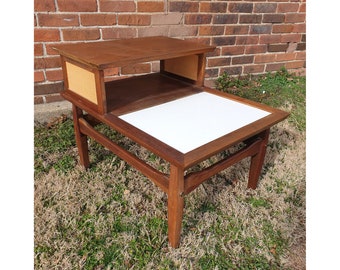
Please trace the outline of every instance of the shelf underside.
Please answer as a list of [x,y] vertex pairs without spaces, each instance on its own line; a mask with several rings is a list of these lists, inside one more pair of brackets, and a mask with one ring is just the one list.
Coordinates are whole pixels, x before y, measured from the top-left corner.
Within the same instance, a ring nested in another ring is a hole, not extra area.
[[199,87],[183,82],[158,73],[144,75],[126,79],[108,82],[105,83],[107,103],[107,107],[108,111],[115,115],[120,115],[150,107],[174,100],[183,97],[198,93],[203,90]]

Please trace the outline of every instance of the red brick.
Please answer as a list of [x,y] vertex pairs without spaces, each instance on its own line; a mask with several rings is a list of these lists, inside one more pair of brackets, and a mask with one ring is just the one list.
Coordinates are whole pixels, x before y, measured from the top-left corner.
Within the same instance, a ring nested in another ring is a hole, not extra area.
[[200,37],[202,34],[203,36],[210,35],[223,35],[224,33],[224,26],[200,26],[199,29],[199,33]]
[[182,1],[171,2],[173,1],[170,2],[169,11],[172,12],[198,12],[199,10],[199,6],[198,2]]
[[137,4],[137,12],[163,12],[164,10],[164,2],[159,2],[161,1],[156,2],[152,1],[138,1]]
[[245,47],[245,52],[243,53],[248,54],[254,54],[265,53],[267,50],[267,46],[263,44],[259,45],[250,45]]
[[230,75],[240,75],[242,72],[242,66],[234,66],[232,67],[221,68],[220,70],[220,74],[226,73]]
[[97,11],[97,1],[95,0],[80,0],[82,1],[76,0],[57,0],[59,11],[64,12],[93,12]]
[[238,21],[238,15],[236,14],[219,14],[217,15],[213,15],[213,24],[236,24]]
[[151,24],[154,25],[176,25],[180,24],[183,18],[183,14],[179,13],[171,13],[167,14],[153,14],[151,17]]
[[269,34],[271,33],[272,25],[251,25],[250,28],[250,34]]
[[78,15],[72,14],[38,14],[38,18],[39,26],[53,26],[57,27],[68,26],[79,26],[79,20]]
[[131,65],[133,66],[122,67],[121,72],[123,74],[137,74],[150,73],[151,71],[151,67],[150,63],[140,63],[142,64]]
[[121,25],[140,25],[138,26],[145,25],[143,26],[152,24],[151,23],[151,17],[150,15],[146,15],[132,14],[127,15],[123,14],[125,15],[119,15],[118,18],[118,24]]
[[286,68],[289,69],[296,69],[305,67],[306,62],[304,61],[293,61],[291,62],[287,62],[286,64]]
[[181,33],[183,33],[184,34],[184,26],[182,26],[183,30],[183,32],[182,32],[178,33],[176,28],[176,34],[169,34],[169,32],[170,26],[164,25],[160,25],[154,27],[152,26],[139,28],[138,31],[138,35],[139,37],[154,36],[165,36],[163,35],[177,36],[177,37],[181,35]]
[[44,52],[43,51],[43,45],[41,44],[34,44],[34,56],[42,56]]
[[303,3],[301,4],[300,5],[298,12],[306,12],[306,3]]
[[306,51],[299,51],[297,52],[296,53],[296,60],[306,60]]
[[247,25],[233,25],[229,26],[229,25],[225,27],[225,35],[242,35],[247,34],[249,30],[249,26]]
[[[210,52],[208,52],[206,56],[209,57],[211,57],[220,56],[221,54],[222,49],[220,47],[216,47],[214,51]],[[209,45],[210,43],[210,39],[209,37],[208,42],[205,43],[205,42],[200,43],[203,44]],[[201,38],[198,38],[198,40],[201,40]]]
[[300,34],[282,34],[281,37],[281,41],[282,43],[289,42],[300,42],[301,40],[302,35]]
[[241,56],[237,57],[233,57],[232,60],[232,65],[245,64],[253,63],[254,57],[255,56]]
[[104,40],[111,39],[131,38],[133,38],[137,36],[137,30],[133,28],[129,27],[130,28],[123,27],[125,28],[119,28],[116,27],[112,28],[108,28],[102,29],[102,36]]
[[255,55],[254,58],[254,63],[266,63],[275,62],[276,56],[275,54],[263,54],[259,55]]
[[185,16],[185,24],[210,24],[212,17],[212,15],[204,14],[188,14],[186,15]]
[[100,0],[100,11],[109,12],[132,12],[136,11],[136,6],[134,1],[125,1],[107,0]]
[[281,35],[277,34],[278,35],[260,35],[259,44],[263,44],[278,43],[281,41]]
[[43,82],[45,79],[43,71],[35,71],[34,74],[34,82]]
[[258,14],[241,14],[240,16],[239,23],[242,24],[254,24],[261,23],[262,17],[262,15]]
[[274,13],[276,11],[277,5],[276,3],[255,3],[254,8],[254,13]]
[[64,85],[62,81],[58,82],[56,82],[48,84],[35,84],[34,87],[34,95],[46,95],[55,93],[59,93],[64,89]]
[[231,62],[231,57],[220,57],[218,58],[214,58],[208,59],[208,67],[214,67],[225,66],[229,66]]
[[207,78],[212,77],[217,77],[218,75],[218,68],[207,68],[205,73],[205,77]]
[[34,31],[34,41],[37,42],[44,42],[59,41],[60,39],[60,35],[59,30],[55,29],[43,29],[35,28]]
[[264,14],[263,17],[262,22],[265,23],[280,23],[284,22],[285,16],[284,14]]
[[268,44],[268,52],[285,52],[287,50],[288,46],[288,44],[286,43],[281,43],[277,44]]
[[65,29],[63,30],[62,31],[63,37],[65,41],[73,41],[80,40],[78,41],[95,40],[100,39],[100,34],[99,29]]
[[278,25],[273,25],[273,33],[288,33],[293,32],[294,26],[295,28],[294,24],[276,24]]
[[238,45],[243,44],[241,45],[248,44],[257,44],[259,40],[259,37],[255,35],[256,36],[250,35],[246,36],[237,36],[236,39],[236,45]]
[[52,57],[45,57],[35,58],[34,61],[34,68],[37,69],[55,68],[60,67],[61,65],[60,57],[58,56],[54,56]]
[[226,46],[222,48],[221,55],[240,55],[244,54],[245,46]]
[[59,57],[59,53],[53,49],[52,49],[53,47],[58,45],[60,43],[46,43],[45,46],[46,50],[46,54],[49,55],[58,55]]
[[300,42],[302,43],[298,43],[297,48],[298,51],[301,51],[306,50],[306,43],[304,42]]
[[305,18],[306,18],[305,14],[301,13],[289,13],[285,15],[286,16],[285,21],[285,22],[294,23],[301,22],[305,22]]
[[281,53],[277,54],[276,59],[276,61],[288,61],[295,60],[296,58],[296,53],[292,52],[293,53],[289,53],[285,52],[287,53]]
[[300,23],[302,24],[294,24],[294,26],[292,32],[295,33],[306,33],[306,24],[304,23]]
[[297,12],[299,8],[299,3],[279,3],[278,6],[278,11],[276,11],[280,13]]
[[251,3],[229,3],[228,8],[229,12],[234,13],[252,13],[253,9],[253,4]]
[[[194,37],[192,38],[185,38],[188,40],[194,42],[196,42],[200,44],[210,45],[210,38],[208,37]],[[207,54],[208,58],[210,56],[214,56],[219,55],[219,48],[215,48],[215,50],[211,52],[208,52]]]
[[245,65],[244,68],[243,73],[246,74],[263,73],[265,68],[265,65]]
[[218,13],[226,13],[227,5],[227,3],[213,2],[209,3],[205,2],[200,2],[200,12]]
[[236,40],[236,37],[234,36],[228,36],[226,37],[213,37],[212,40],[212,45],[219,46],[234,45]]
[[[195,36],[196,38],[198,31],[198,26],[193,25],[185,26],[180,25],[176,26],[170,26],[169,29],[169,36],[178,37],[182,37]],[[162,35],[167,32],[161,32],[161,36]]]
[[59,70],[46,70],[46,79],[49,81],[59,81],[63,80],[63,74],[61,69],[57,69]]
[[45,11],[48,12],[52,11],[56,11],[56,9],[55,5],[54,0],[34,0],[34,11],[39,12],[39,11],[41,12]]
[[82,14],[80,15],[81,23],[84,26],[102,26],[115,25],[117,21],[116,16],[115,14]]
[[185,37],[184,40],[185,40],[199,44],[203,44],[208,45],[210,44],[210,38],[208,37]]
[[40,58],[34,58],[34,68],[35,70],[40,69],[44,69],[46,66],[44,60],[44,58],[42,57],[38,57]]

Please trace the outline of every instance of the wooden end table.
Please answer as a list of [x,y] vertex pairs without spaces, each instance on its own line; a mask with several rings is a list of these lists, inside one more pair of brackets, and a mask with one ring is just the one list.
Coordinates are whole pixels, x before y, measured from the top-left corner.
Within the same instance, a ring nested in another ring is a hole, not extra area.
[[[61,95],[72,103],[75,134],[81,164],[87,169],[90,164],[87,138],[91,137],[144,174],[168,195],[168,237],[170,245],[175,248],[179,247],[184,204],[184,196],[191,192],[207,179],[221,171],[247,157],[251,157],[248,185],[252,190],[256,188],[264,160],[270,127],[288,117],[289,113],[203,86],[206,59],[204,54],[214,51],[215,47],[167,37],[147,37],[141,38],[59,45],[55,47],[61,57],[64,80],[64,90]],[[104,123],[170,163],[170,175],[162,173],[106,137],[94,128],[95,122]],[[104,69],[122,67],[150,61],[160,61],[160,71],[156,73],[104,82]],[[243,148],[233,154],[198,172],[185,173],[189,168],[210,157],[243,141]]]

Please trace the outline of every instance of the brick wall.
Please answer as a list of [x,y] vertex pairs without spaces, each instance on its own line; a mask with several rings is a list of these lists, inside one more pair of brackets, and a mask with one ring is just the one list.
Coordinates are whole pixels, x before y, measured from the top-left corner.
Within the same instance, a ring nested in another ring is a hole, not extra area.
[[[63,87],[63,81],[59,57],[51,47],[60,43],[109,40],[120,38],[130,38],[157,35],[162,35],[179,38],[199,40],[203,43],[217,46],[216,50],[208,55],[205,84],[213,87],[215,79],[225,71],[230,75],[259,74],[271,71],[276,71],[284,66],[289,70],[299,70],[305,68],[306,58],[306,0],[296,0],[210,1],[146,0],[34,0],[34,84],[35,104],[62,100],[59,94]],[[118,68],[105,71],[106,81],[128,74],[140,74],[155,71],[159,68],[158,63],[142,63],[135,66],[118,69]]]

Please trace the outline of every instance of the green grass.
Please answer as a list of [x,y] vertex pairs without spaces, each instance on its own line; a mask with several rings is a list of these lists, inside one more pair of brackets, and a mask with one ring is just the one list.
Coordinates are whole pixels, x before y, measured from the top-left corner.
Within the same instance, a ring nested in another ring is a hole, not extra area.
[[[244,79],[231,78],[225,74],[217,82],[219,89],[274,106],[289,109],[293,117],[273,129],[269,141],[265,167],[259,186],[256,190],[246,190],[249,160],[245,160],[213,177],[187,196],[183,220],[181,246],[176,250],[169,247],[167,240],[167,198],[155,185],[123,161],[91,139],[89,143],[91,167],[85,171],[78,165],[78,155],[74,137],[73,124],[70,119],[51,128],[41,125],[36,125],[34,135],[35,177],[35,269],[219,269],[297,269],[296,258],[304,257],[304,253],[294,254],[295,246],[304,246],[305,209],[304,134],[305,121],[304,78],[291,75],[282,70],[278,73]],[[144,149],[136,148],[130,141],[103,125],[96,128],[155,167],[164,169],[167,163]]]
[[68,120],[62,123],[57,126],[50,129],[42,125],[35,126],[34,147],[34,171],[36,176],[39,174],[48,172],[52,167],[61,173],[65,173],[74,168],[76,161],[76,154],[72,149],[76,147],[72,120],[68,118]]
[[281,70],[275,73],[268,73],[264,75],[239,77],[232,77],[225,73],[220,76],[216,81],[216,88],[222,91],[226,92],[245,98],[266,104],[273,107],[282,108],[290,111],[291,113],[289,120],[292,123],[300,130],[305,130],[306,126],[306,78],[303,76],[296,76],[289,73],[284,67]]

